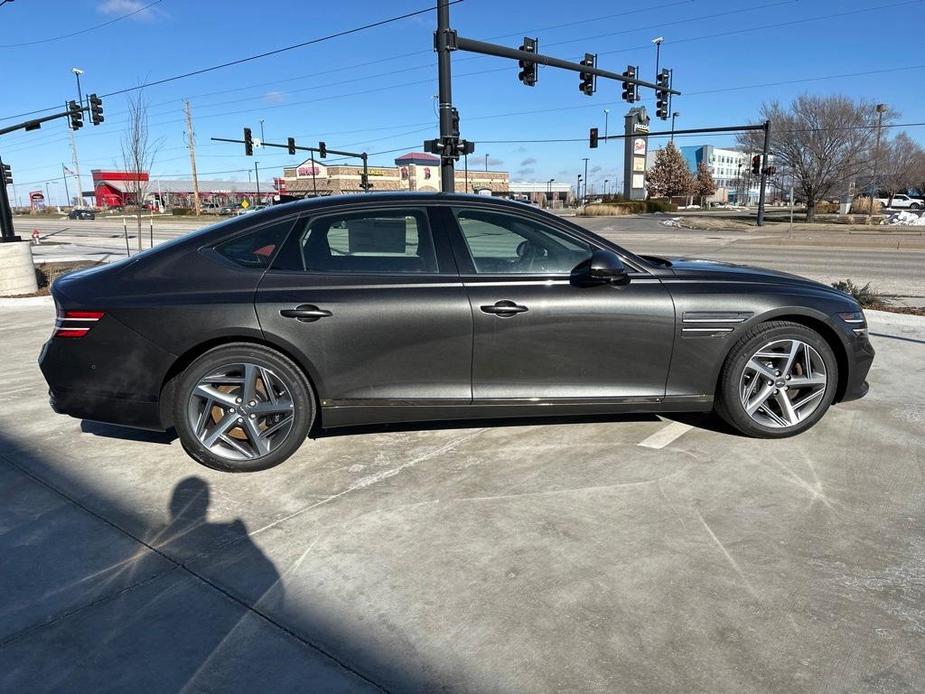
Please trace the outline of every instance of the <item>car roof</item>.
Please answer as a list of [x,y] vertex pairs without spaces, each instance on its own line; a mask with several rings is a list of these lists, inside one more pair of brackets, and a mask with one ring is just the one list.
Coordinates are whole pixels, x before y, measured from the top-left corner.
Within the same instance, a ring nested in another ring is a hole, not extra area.
[[464,202],[493,204],[518,209],[534,209],[529,204],[504,198],[483,195],[462,193],[445,193],[401,191],[397,192],[379,192],[367,194],[345,194],[341,195],[310,198],[274,205],[270,209],[282,211],[307,210],[341,204],[355,204],[369,202],[406,202],[414,204],[428,203],[449,204]]

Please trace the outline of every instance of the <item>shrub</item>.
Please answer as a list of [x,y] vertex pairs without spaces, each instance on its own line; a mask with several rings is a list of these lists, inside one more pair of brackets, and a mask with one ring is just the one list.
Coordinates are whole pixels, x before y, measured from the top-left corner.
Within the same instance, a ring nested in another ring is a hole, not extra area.
[[177,216],[185,216],[193,214],[193,210],[191,208],[175,207],[171,211],[172,215]]
[[677,206],[668,199],[664,198],[652,198],[645,201],[645,211],[650,213],[655,212],[673,212],[677,210]]
[[815,210],[815,214],[835,214],[838,210],[838,204],[833,202],[827,201],[820,201],[816,203]]
[[880,214],[882,210],[882,204],[877,200],[873,200],[869,197],[859,197],[854,200],[851,205],[850,212],[853,214]]
[[883,303],[883,298],[872,289],[870,283],[866,283],[863,287],[853,282],[849,279],[842,281],[838,281],[831,284],[834,288],[850,295],[863,307],[867,307],[873,305]]
[[612,205],[603,204],[599,205],[586,205],[582,213],[582,216],[621,216],[631,213],[622,205]]

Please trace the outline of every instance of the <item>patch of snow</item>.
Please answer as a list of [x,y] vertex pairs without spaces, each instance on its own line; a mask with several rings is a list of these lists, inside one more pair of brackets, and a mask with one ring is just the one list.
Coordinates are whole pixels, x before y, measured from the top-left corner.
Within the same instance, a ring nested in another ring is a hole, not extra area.
[[890,216],[881,221],[881,225],[895,225],[918,226],[925,226],[925,215],[921,216],[915,213],[907,211],[901,211],[888,215]]

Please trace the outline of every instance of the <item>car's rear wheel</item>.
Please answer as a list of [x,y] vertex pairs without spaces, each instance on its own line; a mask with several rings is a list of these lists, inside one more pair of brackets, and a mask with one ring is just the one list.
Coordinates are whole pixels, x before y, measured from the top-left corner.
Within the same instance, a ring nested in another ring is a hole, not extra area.
[[183,447],[191,457],[207,466],[225,471],[242,472],[262,470],[278,465],[294,453],[305,439],[314,418],[314,397],[309,383],[299,368],[283,355],[259,345],[233,344],[212,349],[195,360],[180,376],[174,406],[174,422]]
[[838,381],[838,364],[830,345],[818,332],[797,323],[780,321],[761,324],[743,336],[727,357],[720,378],[716,408],[721,417],[741,433],[759,438],[780,438],[794,435],[808,429],[821,419],[834,399]]

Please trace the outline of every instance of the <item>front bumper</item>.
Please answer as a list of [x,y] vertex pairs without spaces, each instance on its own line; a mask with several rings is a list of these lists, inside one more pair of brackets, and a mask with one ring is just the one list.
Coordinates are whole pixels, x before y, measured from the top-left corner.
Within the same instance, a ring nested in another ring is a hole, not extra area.
[[876,353],[868,338],[867,329],[860,333],[856,333],[852,330],[847,342],[847,350],[848,372],[844,384],[844,389],[837,399],[841,402],[846,402],[859,399],[865,396],[869,390],[869,385],[866,379]]

